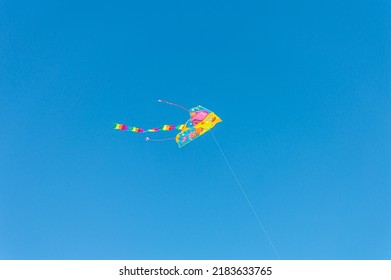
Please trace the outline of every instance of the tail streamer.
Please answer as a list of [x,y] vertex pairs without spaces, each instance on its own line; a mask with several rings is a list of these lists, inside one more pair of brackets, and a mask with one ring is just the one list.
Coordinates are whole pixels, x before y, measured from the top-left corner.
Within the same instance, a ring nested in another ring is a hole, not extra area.
[[252,204],[242,186],[231,165],[225,155],[219,143],[214,135],[212,131],[211,132],[212,136],[220,151],[222,155],[230,170],[236,181],[236,182],[243,194],[253,213],[257,220],[259,225],[263,232],[266,236],[278,259],[281,259],[273,243],[268,234],[255,209]]
[[114,127],[114,129],[126,131],[130,131],[138,133],[153,132],[163,131],[180,130],[183,128],[184,124],[178,125],[163,125],[162,127],[146,129],[134,127],[135,126],[129,126],[125,124],[122,124],[116,123]]

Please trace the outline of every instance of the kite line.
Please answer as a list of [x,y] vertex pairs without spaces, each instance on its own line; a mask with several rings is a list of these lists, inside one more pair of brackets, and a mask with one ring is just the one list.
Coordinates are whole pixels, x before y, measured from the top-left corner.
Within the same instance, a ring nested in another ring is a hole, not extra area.
[[262,230],[266,236],[278,259],[281,259],[274,245],[260,219],[252,204],[242,186],[231,165],[225,155],[225,154],[222,149],[213,132],[211,131],[212,136],[220,151],[229,168],[237,183],[242,192],[250,207],[260,226]]

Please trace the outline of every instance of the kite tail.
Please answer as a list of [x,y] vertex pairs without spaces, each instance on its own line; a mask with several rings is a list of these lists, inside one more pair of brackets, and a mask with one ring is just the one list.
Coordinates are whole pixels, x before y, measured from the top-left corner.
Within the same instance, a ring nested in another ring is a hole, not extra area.
[[184,124],[178,125],[163,125],[162,127],[147,129],[138,128],[133,126],[129,126],[125,124],[122,124],[116,123],[114,127],[114,129],[118,130],[129,131],[140,133],[151,132],[165,131],[176,130],[182,130]]

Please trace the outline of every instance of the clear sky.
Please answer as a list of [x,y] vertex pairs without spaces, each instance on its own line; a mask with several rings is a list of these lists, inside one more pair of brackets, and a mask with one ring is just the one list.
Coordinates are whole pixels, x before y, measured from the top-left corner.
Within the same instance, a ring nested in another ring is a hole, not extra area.
[[[144,141],[145,135],[113,130],[113,123],[120,122],[146,128],[186,122],[188,114],[181,109],[157,103],[156,99],[165,99],[189,107],[201,105],[214,111],[224,121],[215,127],[214,134],[282,259],[391,259],[391,253],[391,70],[390,1],[331,0],[327,1],[85,1],[0,1],[0,259],[277,259],[276,255],[256,219],[210,133],[179,149],[175,142],[152,143]],[[176,132],[162,132],[151,136],[158,138],[172,137]]]

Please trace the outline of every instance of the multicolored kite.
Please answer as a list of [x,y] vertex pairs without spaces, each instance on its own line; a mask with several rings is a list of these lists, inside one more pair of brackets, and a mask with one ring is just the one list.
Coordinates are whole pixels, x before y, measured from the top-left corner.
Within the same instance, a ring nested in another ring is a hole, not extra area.
[[131,126],[128,126],[124,124],[115,124],[115,129],[136,132],[140,133],[151,132],[165,131],[176,130],[180,130],[180,131],[175,138],[161,139],[155,140],[148,137],[144,138],[148,141],[158,141],[175,140],[180,148],[181,147],[184,146],[205,133],[214,127],[218,123],[222,121],[215,113],[201,106],[194,107],[189,110],[177,104],[172,103],[162,100],[157,101],[163,103],[179,107],[189,112],[190,118],[185,124],[175,125],[165,125],[161,127],[148,129],[144,129]]

